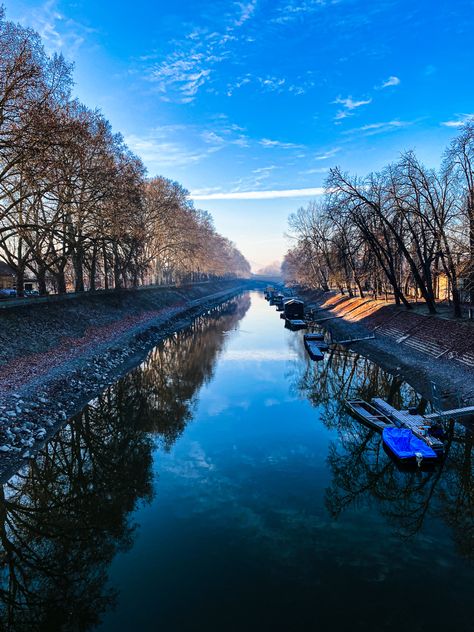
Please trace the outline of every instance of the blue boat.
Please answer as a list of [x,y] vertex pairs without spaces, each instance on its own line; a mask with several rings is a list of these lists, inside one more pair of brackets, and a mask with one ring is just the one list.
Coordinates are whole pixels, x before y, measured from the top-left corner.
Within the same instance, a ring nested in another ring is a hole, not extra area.
[[382,434],[384,444],[397,458],[405,462],[410,461],[415,461],[420,465],[422,461],[435,461],[438,457],[435,451],[431,448],[423,441],[414,435],[412,431],[406,428],[389,427],[384,429]]

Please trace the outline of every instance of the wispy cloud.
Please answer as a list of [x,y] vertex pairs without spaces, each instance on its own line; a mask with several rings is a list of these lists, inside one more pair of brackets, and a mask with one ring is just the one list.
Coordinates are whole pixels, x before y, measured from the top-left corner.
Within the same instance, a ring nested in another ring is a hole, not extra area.
[[200,162],[229,146],[248,147],[252,140],[246,136],[242,127],[232,124],[224,117],[212,121],[206,129],[196,125],[172,124],[152,128],[142,135],[134,134],[127,136],[125,140],[135,154],[140,156],[150,169],[155,172],[170,167],[182,167]]
[[[201,88],[212,81],[213,75],[218,65],[232,56],[231,46],[238,38],[236,33],[243,25],[251,19],[257,7],[257,1],[253,0],[249,2],[238,2],[234,4],[237,10],[237,16],[226,17],[220,30],[209,30],[205,28],[196,28],[190,32],[181,40],[174,43],[175,49],[161,60],[157,61],[147,68],[145,76],[147,80],[155,83],[162,100],[184,104],[193,102]],[[148,55],[143,60],[148,62],[152,57],[157,58],[156,54],[152,56]],[[244,77],[241,86],[248,81]],[[228,94],[233,91],[229,87]]]
[[398,86],[401,82],[401,80],[396,76],[391,76],[381,84],[378,86],[376,86],[376,89],[380,89],[379,90],[394,86]]
[[343,98],[339,97],[332,103],[343,105],[346,109],[351,110],[355,109],[364,105],[370,104],[372,100],[371,98],[364,100],[355,100],[351,97]]
[[340,152],[340,148],[339,147],[335,147],[325,152],[314,155],[314,159],[319,161],[326,160],[333,157],[335,155]]
[[277,11],[277,16],[271,21],[275,23],[283,25],[300,20],[306,19],[311,15],[320,11],[325,7],[338,4],[340,0],[287,0]]
[[335,116],[335,120],[338,121],[343,119],[352,115],[354,110],[368,104],[372,103],[372,98],[355,100],[350,96],[345,98],[339,97],[332,102],[334,104],[338,104],[342,105],[344,109],[338,111]]
[[196,192],[191,193],[191,197],[196,201],[215,200],[260,200],[284,198],[294,198],[318,196],[324,194],[325,189],[320,186],[315,188],[292,189],[282,190],[270,190],[248,191],[239,191],[203,194]]
[[249,73],[245,75],[237,77],[234,82],[227,85],[227,96],[232,96],[235,91],[246,85],[251,84],[255,88],[264,93],[270,93],[274,92],[279,93],[287,92],[296,96],[304,95],[315,86],[315,81],[311,78],[312,73],[308,72],[305,76],[294,77],[291,83],[286,77],[267,75],[263,76],[253,75]]
[[327,173],[329,171],[329,167],[321,167],[317,168],[311,168],[300,172],[300,175],[310,175]]
[[466,123],[474,121],[474,113],[469,114],[462,114],[456,115],[456,118],[454,119],[442,122],[441,123],[442,126],[453,128],[457,128],[461,127]]
[[269,138],[264,138],[257,142],[262,146],[268,148],[292,149],[301,149],[305,147],[301,144],[297,144],[289,142],[285,142],[277,140],[267,139]]
[[45,48],[48,53],[61,52],[68,58],[74,57],[78,49],[84,42],[89,34],[95,33],[95,30],[69,18],[58,9],[58,4],[57,0],[48,0],[41,5],[35,8],[30,9],[27,14],[20,18],[19,21],[22,25],[29,26],[38,32],[41,37]]
[[272,92],[281,92],[286,82],[285,78],[281,78],[272,76],[265,77],[258,77],[257,81],[258,81],[261,86],[266,90]]
[[266,166],[266,167],[258,168],[253,170],[252,173],[257,175],[262,174],[266,174],[279,168],[275,165]]
[[255,12],[257,5],[257,0],[253,0],[249,2],[240,2],[236,3],[240,9],[241,12],[239,17],[235,20],[234,25],[237,28],[241,26],[251,18]]
[[348,130],[342,133],[349,135],[354,135],[359,134],[367,136],[393,131],[399,129],[404,128],[413,124],[413,121],[407,121],[394,120],[386,122],[380,122],[369,124],[359,127]]
[[177,51],[168,56],[165,60],[152,68],[147,76],[150,81],[155,82],[163,100],[184,103],[189,103],[193,101],[200,87],[210,79],[214,64],[220,59],[211,54],[209,47],[203,52],[194,49],[187,54],[182,51]]
[[227,87],[227,96],[231,97],[235,91],[248,84],[252,82],[252,77],[249,73],[243,77],[239,77],[233,84],[229,83]]
[[217,137],[213,139],[209,138],[198,144],[194,137],[190,143],[180,137],[187,138],[190,134],[190,129],[183,125],[169,125],[152,129],[144,135],[131,134],[124,139],[133,152],[140,156],[147,165],[155,171],[172,167],[180,167],[190,165],[204,160],[221,149],[223,145]]

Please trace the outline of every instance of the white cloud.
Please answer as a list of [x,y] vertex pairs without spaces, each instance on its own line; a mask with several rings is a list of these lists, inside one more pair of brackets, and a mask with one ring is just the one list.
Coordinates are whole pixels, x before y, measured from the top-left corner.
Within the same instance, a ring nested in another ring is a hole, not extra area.
[[77,50],[84,42],[87,36],[95,32],[95,30],[67,17],[59,11],[57,0],[48,0],[41,5],[28,11],[29,12],[18,20],[22,25],[31,27],[38,32],[42,39],[43,45],[48,53],[62,52],[68,58],[74,57]]
[[[252,17],[257,5],[257,0],[253,0],[249,2],[234,2],[234,7],[238,9],[238,16],[226,16],[221,31],[210,31],[205,28],[195,28],[181,40],[175,43],[175,49],[164,58],[148,67],[146,71],[146,78],[156,84],[162,100],[184,104],[193,102],[202,87],[211,82],[217,66],[233,54],[229,45],[237,40],[236,32]],[[144,60],[157,59],[157,54],[143,56]],[[231,96],[234,87],[228,86],[228,96]],[[246,84],[249,79],[245,78],[237,87]]]
[[252,75],[248,74],[243,77],[238,78],[234,84],[228,84],[227,89],[227,97],[231,97],[234,91],[238,89],[251,82],[251,76]]
[[219,145],[225,143],[225,139],[214,131],[207,130],[203,132],[202,131],[201,137],[204,141],[204,142],[208,144]]
[[339,97],[332,103],[336,104],[340,104],[344,106],[348,110],[352,110],[361,107],[361,106],[370,104],[373,100],[371,98],[364,100],[358,100],[360,101],[355,100],[351,97],[343,98]]
[[201,146],[191,147],[185,142],[180,140],[178,136],[178,132],[186,129],[185,126],[162,126],[164,127],[154,129],[144,136],[132,135],[125,137],[125,141],[132,151],[142,158],[145,163],[151,166],[153,170],[171,167],[178,167],[193,164],[207,158],[214,153],[220,150],[222,146],[220,143],[210,144],[206,143]]
[[294,149],[300,149],[304,147],[298,144],[285,142],[264,138],[259,141],[260,145],[267,148],[271,148]]
[[379,89],[383,89],[394,86],[398,86],[401,82],[401,80],[396,76],[391,76],[386,80],[381,84],[381,85],[376,88]]
[[267,174],[272,171],[279,168],[275,165],[271,165],[269,166],[255,169],[251,172],[254,174]]
[[241,12],[240,16],[235,20],[234,25],[236,28],[240,27],[252,17],[255,12],[257,4],[257,0],[253,0],[249,2],[240,2],[236,3],[239,7]]
[[188,103],[193,101],[200,87],[208,81],[211,75],[212,68],[207,66],[213,63],[207,51],[206,54],[194,51],[187,55],[181,52],[176,52],[171,55],[165,60],[151,69],[148,75],[149,80],[157,83],[158,89],[163,96],[163,100],[173,100],[182,103]]
[[413,122],[407,121],[391,120],[393,121],[374,123],[351,129],[344,132],[343,133],[347,135],[358,134],[369,136],[377,134],[382,133],[393,131],[397,129],[403,128],[413,124]]
[[466,123],[474,121],[474,113],[470,114],[466,114],[456,115],[455,119],[442,122],[441,121],[441,125],[452,128],[457,128],[461,127]]
[[164,168],[185,166],[202,161],[215,153],[233,145],[240,147],[247,147],[251,140],[242,133],[243,129],[237,125],[231,124],[224,117],[213,121],[209,128],[204,130],[196,125],[173,124],[156,127],[147,131],[141,135],[132,134],[126,137],[125,141],[133,152],[140,156],[153,172]]
[[329,150],[323,153],[317,154],[314,158],[314,159],[319,161],[324,160],[331,158],[340,151],[340,147],[336,147],[334,148]]
[[353,115],[353,111],[360,107],[370,104],[373,100],[371,98],[359,100],[355,100],[350,96],[346,98],[339,97],[331,103],[342,105],[344,109],[337,112],[334,119],[335,121],[339,121]]
[[299,173],[302,175],[309,175],[326,173],[329,171],[329,167],[323,167],[319,168],[313,168],[305,170]]
[[271,21],[277,24],[284,25],[298,20],[302,21],[325,7],[338,4],[339,0],[287,0],[278,10],[277,17]]
[[280,78],[272,76],[268,76],[264,78],[262,77],[258,77],[258,81],[262,87],[267,91],[274,92],[281,92],[286,82],[285,78]]
[[284,190],[238,191],[223,193],[217,193],[201,194],[198,192],[191,193],[191,197],[195,200],[199,201],[208,200],[258,200],[286,198],[310,197],[323,195],[325,191],[321,186],[315,188],[293,189]]

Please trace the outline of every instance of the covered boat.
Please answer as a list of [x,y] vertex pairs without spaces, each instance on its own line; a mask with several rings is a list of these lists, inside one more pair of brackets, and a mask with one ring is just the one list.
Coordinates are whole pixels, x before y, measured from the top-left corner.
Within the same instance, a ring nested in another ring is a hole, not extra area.
[[288,300],[284,301],[284,309],[285,317],[290,320],[300,319],[304,319],[304,302],[297,299],[293,298]]
[[285,326],[290,329],[294,330],[303,329],[307,328],[307,325],[305,321],[300,319],[290,319],[286,318],[286,321]]
[[324,340],[324,333],[308,333],[304,335],[304,344],[307,351],[310,357],[314,360],[322,360],[324,356],[323,352],[328,351],[329,347],[327,343]]
[[388,427],[383,429],[383,441],[386,447],[399,459],[403,461],[416,461],[419,465],[423,461],[433,461],[437,459],[437,453],[423,441],[414,435],[412,431],[406,428]]
[[312,360],[324,360],[324,351],[318,343],[318,341],[305,341],[305,346],[307,350],[308,354]]
[[380,398],[372,398],[372,404],[387,416],[398,426],[411,430],[415,436],[416,436],[438,454],[444,453],[444,445],[442,441],[431,433],[431,422],[421,415],[415,414],[411,414],[407,411],[399,411]]
[[304,340],[313,341],[323,341],[324,339],[324,333],[308,333],[304,335]]

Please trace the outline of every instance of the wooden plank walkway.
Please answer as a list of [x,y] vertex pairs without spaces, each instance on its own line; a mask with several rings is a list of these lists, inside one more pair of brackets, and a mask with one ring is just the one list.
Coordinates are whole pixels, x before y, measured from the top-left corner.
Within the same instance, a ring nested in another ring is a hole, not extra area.
[[438,439],[428,434],[429,429],[431,425],[430,421],[421,415],[415,414],[414,416],[407,411],[401,411],[394,408],[384,400],[380,398],[373,398],[372,403],[398,425],[402,426],[411,430],[413,434],[422,440],[434,450],[437,452],[444,452],[444,444]]
[[319,323],[327,321],[333,319],[342,318],[342,316],[332,316],[328,317],[324,317],[326,318],[310,321],[310,322]]
[[444,418],[458,418],[466,416],[474,416],[474,406],[469,406],[460,408],[453,409],[432,413],[425,415],[425,418],[431,420],[436,420]]
[[335,344],[348,344],[362,341],[375,339],[375,335],[371,335],[363,337],[346,339],[344,340],[333,340],[332,342]]

